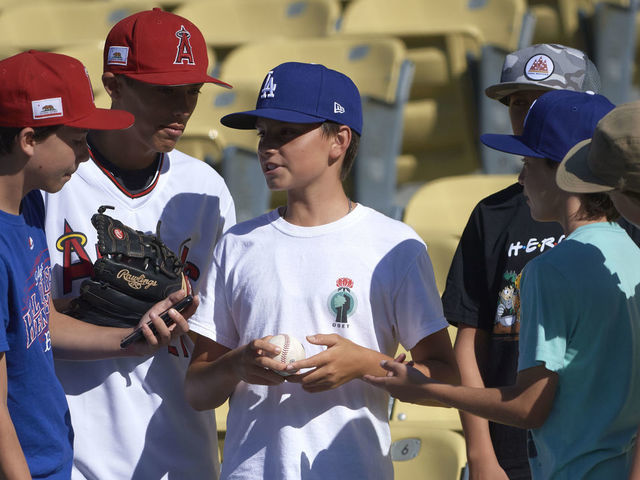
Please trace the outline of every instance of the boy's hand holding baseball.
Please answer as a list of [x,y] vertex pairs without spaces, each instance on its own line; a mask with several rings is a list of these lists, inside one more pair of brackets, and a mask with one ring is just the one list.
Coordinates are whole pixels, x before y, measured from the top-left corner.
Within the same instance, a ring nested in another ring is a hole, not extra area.
[[233,351],[232,355],[235,357],[229,364],[233,366],[234,374],[241,380],[251,384],[268,385],[276,385],[283,382],[284,378],[273,371],[282,369],[283,365],[272,358],[280,352],[280,347],[268,342],[271,337],[271,335],[258,339],[256,339],[245,345]]
[[[309,358],[291,364],[286,368],[286,372],[294,372],[303,369],[310,368],[314,370],[297,375],[288,376],[287,381],[301,383],[304,390],[311,393],[324,391],[336,388],[353,379],[362,377],[368,371],[368,365],[372,362],[376,365],[379,361],[379,353],[360,346],[337,334],[318,334],[306,337],[308,342],[312,344],[328,346],[326,350]],[[370,356],[371,361],[367,361]]]

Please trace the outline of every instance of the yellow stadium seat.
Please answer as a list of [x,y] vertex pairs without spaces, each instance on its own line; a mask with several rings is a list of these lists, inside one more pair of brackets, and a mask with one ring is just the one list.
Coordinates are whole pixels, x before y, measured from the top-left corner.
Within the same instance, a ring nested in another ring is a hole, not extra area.
[[81,61],[87,69],[91,82],[94,94],[96,105],[101,108],[110,108],[110,98],[104,89],[102,82],[104,39],[81,44],[70,45],[54,49],[53,52],[71,56]]
[[452,258],[463,230],[474,207],[483,198],[515,182],[517,175],[462,175],[438,179],[424,185],[412,196],[407,205],[403,220],[415,230],[425,242],[434,267],[436,281],[439,291],[443,292]]
[[464,437],[458,433],[443,429],[434,429],[421,422],[407,422],[390,423],[392,444],[390,454],[393,461],[395,480],[433,479],[438,480],[461,480],[466,463],[466,450]]
[[526,12],[527,4],[525,0],[488,0],[484,2],[476,2],[471,6],[469,0],[453,0],[446,2],[427,2],[423,0],[404,0],[400,2],[389,2],[385,0],[353,0],[345,8],[340,31],[351,33],[372,33],[394,35],[408,38],[423,36],[428,33],[441,33],[449,31],[464,31],[478,43],[495,45],[507,50],[514,50],[519,44],[523,16]]
[[215,413],[217,429],[218,439],[218,449],[219,459],[222,463],[223,457],[224,441],[227,429],[226,422],[229,409],[229,399],[224,404],[219,407],[215,409]]
[[203,87],[198,101],[198,105],[185,131],[176,148],[204,160],[221,171],[234,198],[237,221],[250,219],[268,210],[270,196],[256,155],[258,139],[255,130],[242,130],[232,129],[221,125],[220,118],[227,114],[254,108],[258,90],[256,85],[235,81],[230,83],[235,87],[230,90],[209,86]]
[[0,39],[3,45],[25,50],[30,48],[46,50],[50,50],[73,44],[90,43],[104,40],[111,27],[120,20],[138,11],[153,8],[154,2],[150,1],[145,4],[139,0],[134,2],[123,0],[113,0],[108,2],[66,1],[61,2],[43,1],[16,3],[0,11]]
[[229,50],[239,45],[250,42],[258,42],[272,38],[300,38],[326,36],[334,31],[340,14],[340,5],[338,0],[262,0],[258,3],[252,0],[192,0],[177,7],[173,12],[195,22],[202,32],[208,44],[223,56]]
[[474,82],[470,59],[487,69],[494,69],[494,64],[502,62],[502,53],[516,49],[521,41],[523,21],[526,10],[526,0],[489,0],[485,2],[469,2],[465,0],[455,0],[448,2],[426,2],[422,0],[404,0],[400,2],[388,2],[384,0],[352,0],[345,8],[340,32],[348,34],[383,34],[396,36],[406,43],[409,58],[417,65],[409,99],[405,110],[402,152],[404,156],[398,164],[398,180],[420,182],[449,175],[458,175],[478,171],[481,165],[477,142],[480,118],[475,108],[477,96],[481,94],[484,86]]
[[455,431],[462,431],[462,427],[459,415],[458,410],[451,408],[419,405],[400,401],[394,398],[390,419],[390,423],[394,424],[408,422],[420,422],[429,428],[444,429]]
[[529,11],[535,17],[535,26],[532,43],[558,43],[583,50],[586,46],[586,36],[584,31],[580,29],[580,14],[590,16],[593,12],[593,6],[590,1],[572,0],[528,0]]

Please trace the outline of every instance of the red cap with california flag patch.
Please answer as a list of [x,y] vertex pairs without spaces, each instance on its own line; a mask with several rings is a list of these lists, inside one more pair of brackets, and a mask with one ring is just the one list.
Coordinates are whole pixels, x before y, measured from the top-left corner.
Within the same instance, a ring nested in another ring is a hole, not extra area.
[[17,128],[62,125],[79,128],[102,130],[121,129],[131,126],[134,121],[133,115],[127,111],[102,109],[96,107],[87,70],[81,62],[74,58],[66,55],[31,50],[13,56],[0,61],[0,126]]
[[207,74],[208,60],[206,43],[200,30],[188,20],[180,16],[155,8],[152,10],[139,12],[121,20],[111,30],[106,39],[104,51],[104,71],[125,75],[133,79],[151,84],[171,86],[204,83],[212,83],[231,88],[228,84]]

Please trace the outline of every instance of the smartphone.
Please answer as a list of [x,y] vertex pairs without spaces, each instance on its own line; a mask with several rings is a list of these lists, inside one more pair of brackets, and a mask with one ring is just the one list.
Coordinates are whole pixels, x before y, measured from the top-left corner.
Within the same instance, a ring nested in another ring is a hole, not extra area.
[[[184,311],[193,301],[192,295],[188,295],[170,307],[159,315],[162,320],[164,321],[167,326],[171,325],[173,322],[168,312],[172,308],[180,312]],[[120,346],[121,348],[125,348],[132,343],[144,338],[142,327],[138,327],[129,335],[122,339]],[[157,333],[156,329],[151,320],[147,324],[155,335]]]

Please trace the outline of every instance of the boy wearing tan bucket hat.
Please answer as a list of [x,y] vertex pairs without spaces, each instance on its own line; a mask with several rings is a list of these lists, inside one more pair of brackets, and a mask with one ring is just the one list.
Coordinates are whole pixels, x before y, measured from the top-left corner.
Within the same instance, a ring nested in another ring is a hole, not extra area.
[[607,192],[621,215],[636,225],[640,225],[640,100],[618,106],[608,114],[598,123],[592,139],[584,140],[571,149],[563,160],[558,170],[556,180],[561,189],[571,192],[582,193]]

